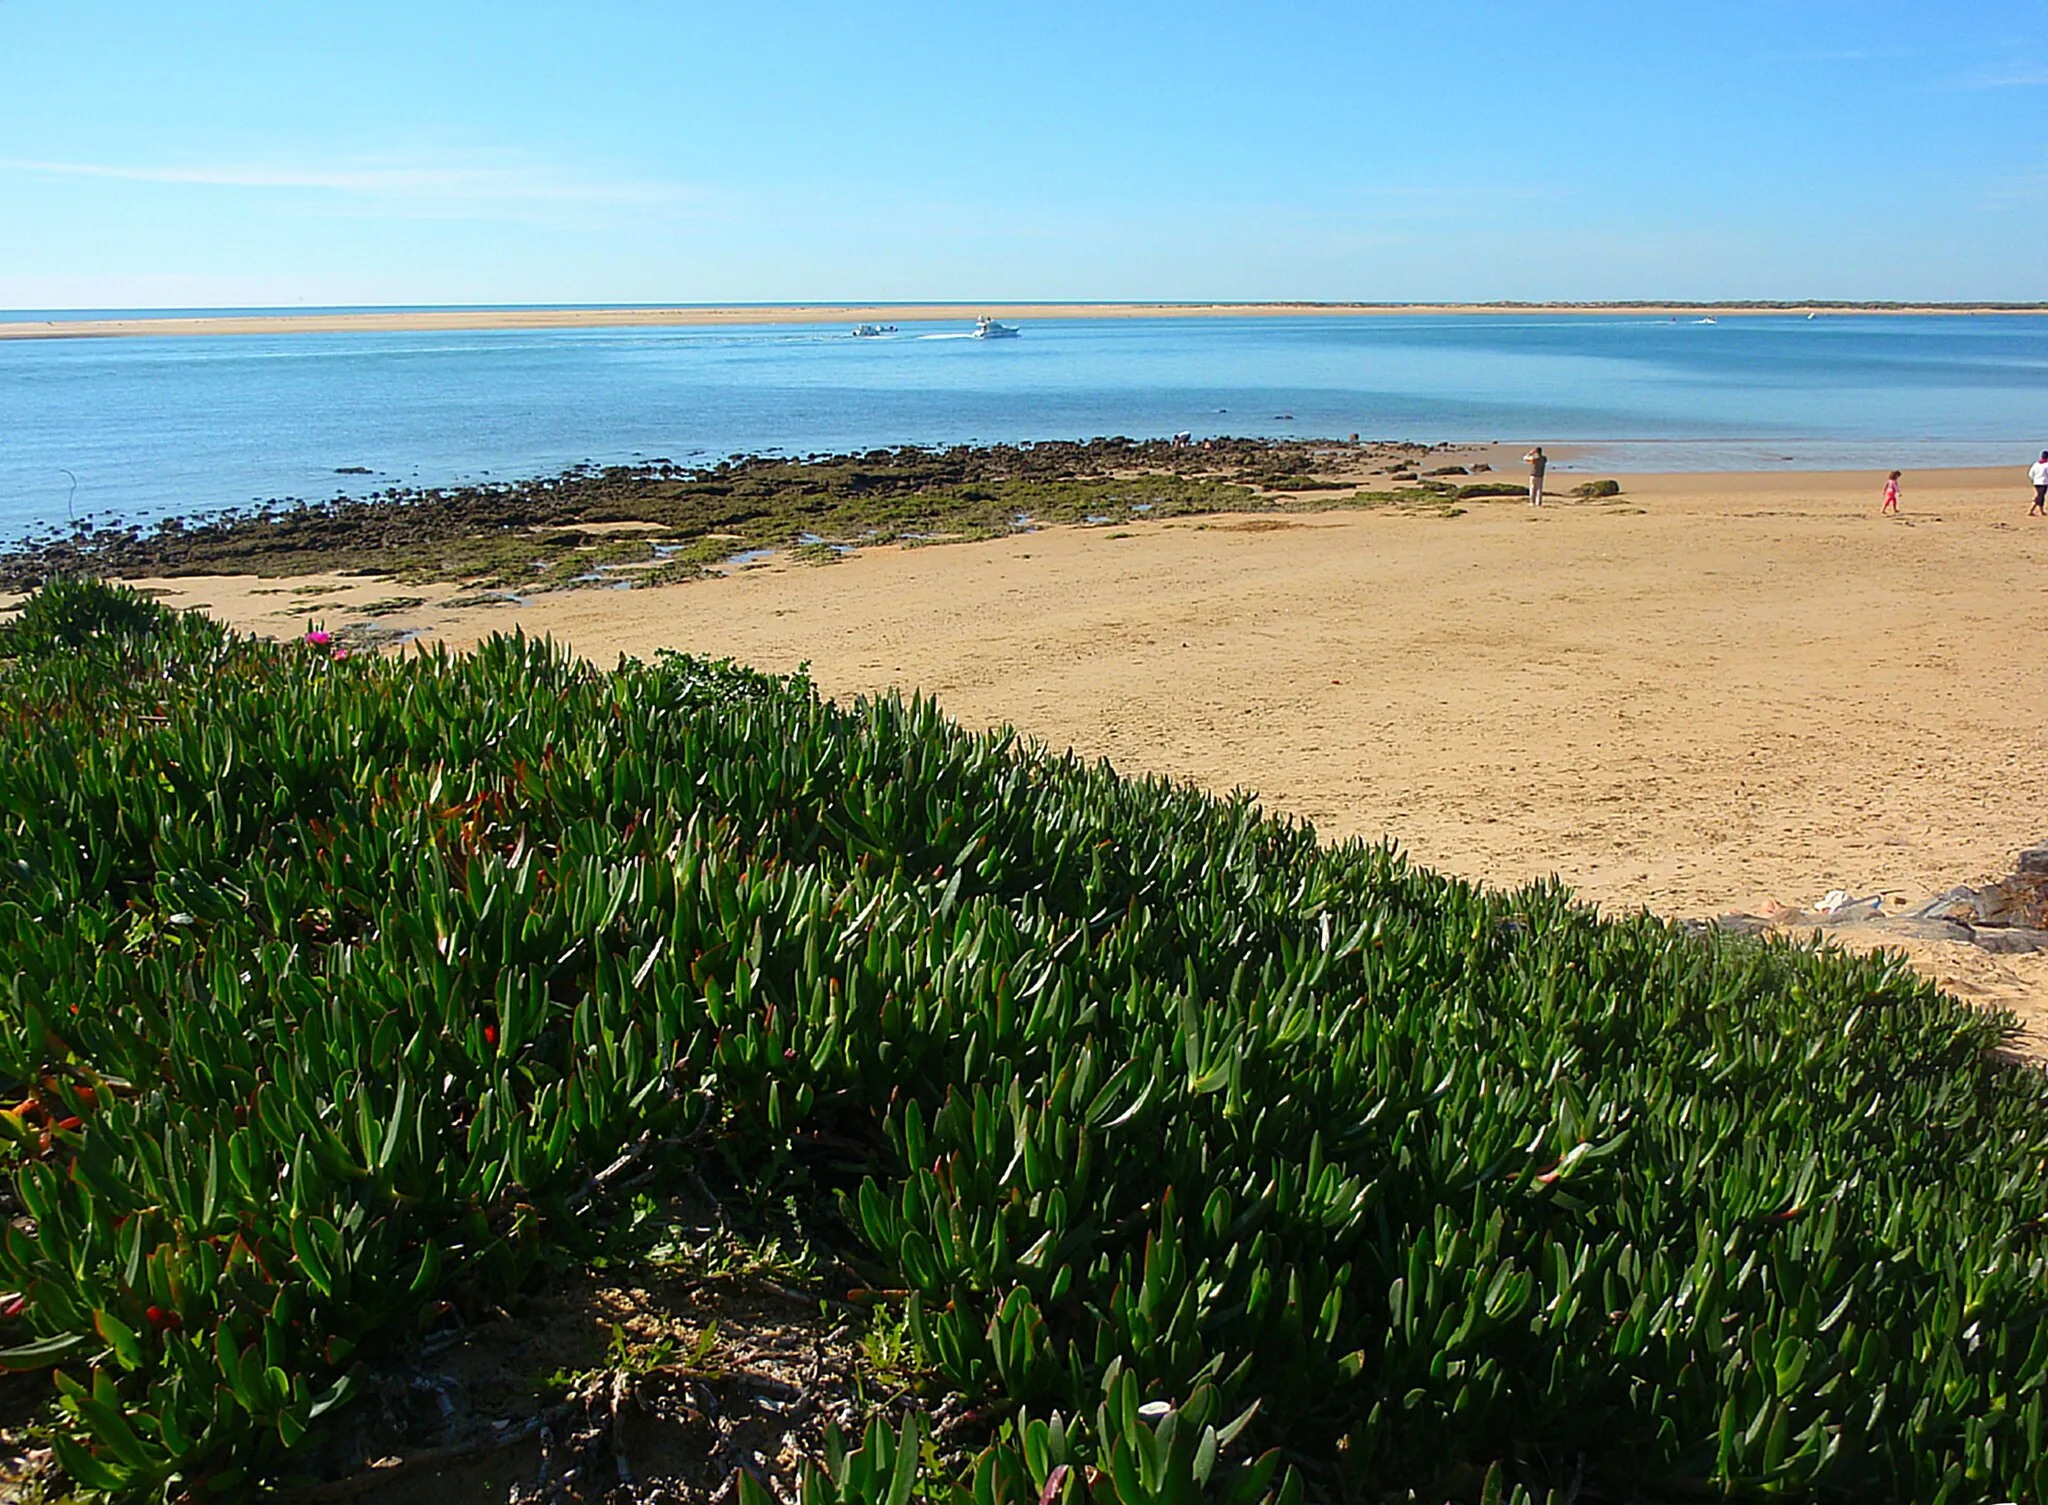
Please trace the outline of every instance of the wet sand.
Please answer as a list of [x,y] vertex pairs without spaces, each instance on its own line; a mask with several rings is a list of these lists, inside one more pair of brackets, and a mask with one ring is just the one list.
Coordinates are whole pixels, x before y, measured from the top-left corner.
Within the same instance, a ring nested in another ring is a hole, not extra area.
[[[455,589],[327,577],[153,581],[172,604],[202,604],[237,625],[281,634],[354,620],[377,598],[426,598],[379,620],[459,645],[515,623],[602,662],[671,646],[784,671],[806,661],[828,695],[923,690],[966,724],[1012,723],[1048,743],[1224,790],[1242,786],[1331,836],[1395,837],[1422,863],[1501,884],[1556,874],[1601,906],[1697,916],[1813,900],[1833,888],[1912,901],[2009,872],[2014,851],[2048,834],[2048,521],[2031,518],[2020,470],[1909,473],[1901,519],[1878,518],[1879,474],[1645,475],[1608,504],[1469,502],[1458,517],[1382,510],[1057,529],[984,544],[867,550],[828,568],[771,561],[721,579],[650,590],[562,592],[513,606],[444,608]],[[1962,996],[2020,1008],[2048,1025],[2048,960],[1930,942],[1910,949],[1924,969]]]
[[2006,308],[1994,306],[1812,305],[1773,307],[1535,303],[1459,304],[1282,303],[853,304],[830,303],[741,306],[650,306],[629,308],[523,307],[441,310],[401,308],[340,312],[149,315],[97,319],[0,320],[0,340],[360,332],[409,332],[626,327],[968,322],[980,316],[1021,323],[1037,319],[1359,316],[1540,313],[1549,314],[1612,314],[1654,317],[1948,314],[1953,315],[2048,314],[2048,305]]

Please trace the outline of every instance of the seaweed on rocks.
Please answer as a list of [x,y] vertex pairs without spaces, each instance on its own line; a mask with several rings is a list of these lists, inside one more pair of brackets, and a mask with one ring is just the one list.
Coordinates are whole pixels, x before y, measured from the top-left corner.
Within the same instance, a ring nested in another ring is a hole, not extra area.
[[[361,497],[282,502],[163,521],[150,529],[116,525],[21,543],[0,553],[0,589],[22,591],[59,576],[133,578],[224,573],[291,575],[322,570],[372,574],[406,582],[458,581],[495,589],[587,585],[599,565],[624,578],[669,581],[708,574],[733,554],[814,540],[837,545],[986,538],[1011,533],[1023,518],[1044,523],[1344,504],[1365,467],[1403,461],[1421,446],[1299,440],[1215,439],[1192,445],[1163,440],[1099,439],[1006,445],[890,448],[823,457],[742,456],[693,469],[662,460],[627,466],[578,466],[550,477],[456,487],[389,488]],[[1280,494],[1310,492],[1321,501]]]

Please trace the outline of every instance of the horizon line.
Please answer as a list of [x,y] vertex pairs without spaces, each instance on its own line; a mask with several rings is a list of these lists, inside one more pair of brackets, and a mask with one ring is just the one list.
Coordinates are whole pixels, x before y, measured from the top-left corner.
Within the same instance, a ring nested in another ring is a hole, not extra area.
[[0,308],[0,318],[57,315],[145,316],[443,312],[782,311],[888,308],[948,310],[972,304],[1012,308],[1303,309],[1750,309],[1795,310],[1923,309],[1953,311],[1984,309],[2027,311],[2048,310],[2048,301],[1987,298],[1709,298],[1653,297],[1598,299],[1534,298],[1490,298],[1333,299],[1321,298],[949,298],[925,299],[859,298],[797,298],[701,300],[641,299],[590,301],[566,300],[490,302],[291,303],[122,305],[76,304]]
[[1961,317],[2048,315],[2048,303],[1736,300],[1690,303],[1641,300],[1536,302],[1499,300],[1485,303],[1405,302],[988,302],[632,304],[372,305],[255,309],[117,310],[25,310],[0,312],[0,342],[150,337],[163,338],[294,334],[503,332],[609,328],[718,327],[871,323],[894,319],[965,322],[979,317],[1040,320],[1337,317],[1474,316],[1512,314],[1669,316],[1716,323],[1714,316],[1915,315]]

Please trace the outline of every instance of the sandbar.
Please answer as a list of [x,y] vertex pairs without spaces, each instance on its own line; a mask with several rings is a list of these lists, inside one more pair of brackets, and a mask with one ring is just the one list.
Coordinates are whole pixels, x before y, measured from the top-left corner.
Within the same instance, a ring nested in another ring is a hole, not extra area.
[[[1603,907],[1702,917],[1849,890],[1899,903],[2009,873],[2014,851],[2048,837],[2048,519],[2027,517],[2031,494],[2017,470],[1909,473],[1902,518],[1879,518],[1879,474],[1638,475],[1607,504],[1471,502],[1454,518],[1391,510],[1193,519],[1047,530],[985,543],[863,550],[830,567],[770,561],[727,577],[653,589],[556,591],[519,606],[445,607],[456,588],[337,577],[167,579],[146,584],[243,627],[281,634],[351,621],[364,603],[403,592],[425,601],[381,620],[457,646],[515,624],[603,663],[669,646],[785,671],[806,663],[827,695],[924,691],[966,725],[1012,724],[1048,744],[1224,791],[1243,787],[1330,837],[1391,838],[1428,865],[1500,885],[1555,875]],[[2048,960],[1932,943],[1910,948],[1917,964],[1961,996],[2022,1011],[2034,1050],[2048,1049]]]
[[639,307],[509,307],[438,310],[401,308],[297,313],[262,312],[0,321],[0,340],[204,336],[253,334],[407,332],[819,324],[962,323],[983,316],[1014,322],[1095,318],[1188,318],[1512,314],[1598,314],[1655,317],[1719,317],[1869,314],[1968,315],[2048,314],[2048,305],[1930,304],[1441,303],[1195,302],[1169,303],[996,303],[980,304],[830,303],[726,306],[654,305]]

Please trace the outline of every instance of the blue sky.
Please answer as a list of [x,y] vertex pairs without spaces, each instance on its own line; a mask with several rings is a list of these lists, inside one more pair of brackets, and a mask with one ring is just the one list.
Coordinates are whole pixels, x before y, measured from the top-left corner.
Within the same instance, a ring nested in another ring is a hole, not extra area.
[[297,5],[119,0],[0,0],[0,307],[885,299],[1338,299],[1722,297],[2048,298],[2048,7],[2032,4],[1631,4],[887,5],[553,3]]

